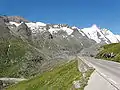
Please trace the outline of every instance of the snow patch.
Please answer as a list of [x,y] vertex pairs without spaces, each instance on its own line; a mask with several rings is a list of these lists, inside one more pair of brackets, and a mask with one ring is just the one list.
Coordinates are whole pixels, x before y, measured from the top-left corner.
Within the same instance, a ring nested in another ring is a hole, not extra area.
[[41,22],[36,22],[36,25],[39,26],[46,26],[46,24]]
[[49,31],[51,34],[56,33],[61,30],[65,31],[65,33],[66,31],[68,35],[71,35],[73,31],[72,29],[66,27],[63,27],[59,28],[50,28]]
[[74,37],[74,35],[71,35],[71,37]]
[[74,27],[70,27],[73,29],[79,29],[75,26],[72,26]]
[[22,24],[20,23],[12,22],[8,22],[12,25],[15,25],[17,27]]
[[49,31],[51,34],[56,33],[61,30],[59,29],[50,28]]
[[66,31],[68,35],[71,35],[73,31],[72,29],[65,27],[61,27],[62,30]]
[[35,23],[31,22],[29,23],[25,23],[32,31],[33,33],[37,33],[37,32],[46,30],[45,26],[47,25],[41,22],[37,22]]
[[[116,39],[116,35],[113,34],[110,30],[104,29],[102,30],[102,32],[105,35],[105,37],[110,40],[111,43],[118,43],[119,41],[117,40],[120,39],[118,38],[118,35]],[[117,39],[118,38],[118,39]]]
[[120,35],[115,35],[115,36],[119,41],[120,43]]

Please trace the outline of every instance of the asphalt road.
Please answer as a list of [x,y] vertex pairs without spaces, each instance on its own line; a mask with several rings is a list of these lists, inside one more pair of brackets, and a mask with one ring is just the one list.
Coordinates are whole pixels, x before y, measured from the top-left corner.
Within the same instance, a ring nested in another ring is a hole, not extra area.
[[109,61],[105,60],[97,59],[90,57],[85,57],[79,56],[80,59],[86,63],[91,67],[94,67],[99,74],[100,75],[112,85],[117,89],[115,90],[120,90],[120,63]]

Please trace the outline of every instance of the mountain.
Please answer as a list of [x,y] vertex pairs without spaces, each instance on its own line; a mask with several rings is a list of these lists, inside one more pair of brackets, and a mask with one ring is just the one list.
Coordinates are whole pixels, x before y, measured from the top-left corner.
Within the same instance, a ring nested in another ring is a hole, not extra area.
[[87,34],[87,37],[94,40],[98,43],[108,43],[106,44],[112,43],[116,43],[120,42],[120,37],[117,37],[120,35],[115,35],[109,30],[105,29],[101,29],[99,28],[94,24],[92,27],[88,28],[83,28],[82,31],[83,31],[86,36]]
[[[95,24],[91,27],[80,29],[76,27],[71,27],[66,24],[67,25],[63,24],[46,24],[41,22],[37,22],[33,23],[34,22],[28,22],[30,23],[25,23],[30,29],[33,33],[41,32],[42,31],[46,31],[46,30],[50,32],[52,34],[58,33],[58,32],[62,30],[63,31],[67,33],[67,35],[72,35],[72,34],[74,30],[78,30],[81,35],[82,33],[83,38],[84,36],[86,37],[93,40],[97,43],[105,43],[109,44],[112,43],[116,43],[120,42],[120,35],[114,35],[110,30],[103,28],[102,29],[98,27]],[[22,23],[18,23],[20,24],[14,22],[10,22],[10,23],[15,25],[18,26]]]
[[84,50],[88,53],[88,48],[90,49],[89,52],[94,48],[104,44],[115,43],[120,42],[120,37],[119,35],[115,35],[110,31],[106,29],[101,29],[94,25],[92,27],[86,28],[81,29],[74,26],[73,27],[66,24],[47,24],[40,22],[31,22],[19,16],[0,16],[0,37],[1,41],[0,50],[1,51],[0,56],[0,77],[6,76],[9,77],[28,77],[33,76],[39,73],[41,73],[45,71],[66,60],[69,60],[69,57],[74,56],[80,53]]

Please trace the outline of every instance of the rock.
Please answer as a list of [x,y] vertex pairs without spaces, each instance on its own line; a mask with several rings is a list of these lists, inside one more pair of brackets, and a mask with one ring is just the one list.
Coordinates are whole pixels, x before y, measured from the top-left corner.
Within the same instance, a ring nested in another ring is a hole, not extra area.
[[5,39],[4,40],[10,38],[11,38],[11,36],[10,31],[8,27],[2,26],[0,24],[0,39],[3,39],[1,40]]
[[3,88],[3,83],[0,79],[0,90]]
[[103,57],[108,58],[114,58],[115,56],[116,55],[112,52],[113,53],[107,53],[103,54]]
[[30,40],[31,40],[32,36],[31,37],[32,33],[32,32],[25,23],[22,23],[19,27],[18,25],[18,30],[19,34],[23,36],[25,39]]
[[81,85],[79,80],[77,81],[73,81],[74,88],[77,89],[81,88]]
[[29,22],[29,21],[23,18],[24,17],[16,16],[7,16],[9,21],[20,23],[23,22]]
[[0,17],[0,26],[5,26],[5,21],[3,17],[1,15]]
[[80,72],[84,73],[88,70],[91,68],[87,65],[87,64],[82,61],[78,60],[78,68]]

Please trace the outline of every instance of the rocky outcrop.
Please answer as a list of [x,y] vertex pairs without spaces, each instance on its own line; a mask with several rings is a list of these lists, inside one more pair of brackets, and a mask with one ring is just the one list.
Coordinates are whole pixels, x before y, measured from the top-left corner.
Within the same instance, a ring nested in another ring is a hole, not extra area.
[[20,16],[9,16],[3,15],[5,16],[0,16],[0,19],[1,17],[4,21],[5,22],[11,22],[9,21],[19,23],[23,22],[27,22],[25,23],[30,22],[24,18]]
[[103,54],[103,57],[106,58],[114,58],[116,56],[112,51],[111,53],[107,53]]
[[32,38],[32,33],[30,29],[29,29],[25,23],[22,23],[19,27],[18,25],[17,32],[26,39],[30,41]]
[[30,22],[24,18],[20,16],[8,16],[8,20],[14,22],[20,23],[21,22]]

